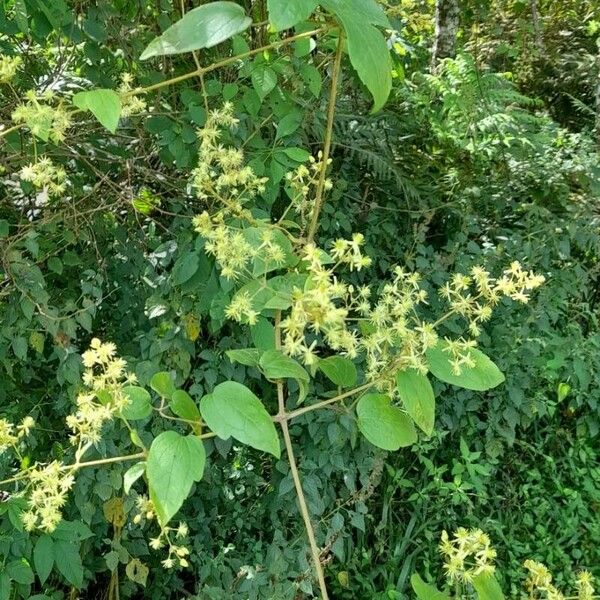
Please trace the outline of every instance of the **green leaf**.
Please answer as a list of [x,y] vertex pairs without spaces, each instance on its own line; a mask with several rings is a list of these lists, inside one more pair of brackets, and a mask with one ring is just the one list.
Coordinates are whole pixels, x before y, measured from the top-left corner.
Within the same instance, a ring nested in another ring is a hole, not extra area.
[[281,150],[291,159],[299,163],[308,161],[311,155],[308,151],[302,148],[296,147],[288,147]]
[[73,20],[73,13],[67,5],[64,0],[37,0],[37,4],[55,30],[59,30],[63,27],[70,24]]
[[260,355],[261,351],[256,348],[247,348],[245,349],[237,349],[226,351],[226,355],[229,357],[232,362],[236,362],[247,366],[254,367],[258,367]]
[[44,585],[52,570],[54,563],[54,543],[52,538],[48,535],[42,535],[37,541],[34,547],[33,554],[33,558],[35,569],[41,584]]
[[260,350],[267,350],[275,348],[275,330],[270,321],[263,317],[259,317],[256,324],[250,327],[251,338],[256,347]]
[[427,351],[426,355],[430,372],[437,378],[444,382],[464,388],[477,391],[485,391],[504,383],[505,377],[495,364],[482,352],[477,349],[470,349],[469,353],[475,364],[473,369],[463,365],[461,375],[454,374],[449,352],[445,352],[446,344],[442,342],[437,344],[434,348]]
[[27,8],[25,0],[14,0],[14,5],[15,19],[20,30],[20,31],[26,35],[29,33],[28,17]]
[[2,571],[0,574],[0,600],[11,600],[11,592],[12,586],[10,577],[6,571]]
[[270,23],[276,31],[288,29],[305,20],[312,14],[318,4],[317,0],[267,0],[267,4]]
[[157,372],[152,378],[150,382],[150,387],[162,397],[168,399],[170,399],[175,391],[175,387],[171,375],[167,372]]
[[232,437],[254,448],[268,452],[279,458],[280,454],[280,445],[273,421],[260,400],[245,386],[237,382],[229,381],[217,385],[212,393],[203,397],[200,402],[200,408],[202,416],[212,431],[223,440]]
[[348,20],[353,20],[358,23],[369,24],[385,28],[390,28],[390,23],[382,6],[375,0],[323,0],[321,3],[326,9],[331,11],[339,17]]
[[169,405],[174,414],[181,418],[189,421],[196,422],[200,420],[200,413],[196,404],[187,392],[183,390],[176,390],[172,395]]
[[158,519],[163,526],[167,524],[180,508],[187,497],[194,482],[200,481],[203,475],[206,455],[202,440],[196,436],[183,436],[174,431],[165,431],[153,440],[149,452],[146,467],[150,496],[156,508]]
[[52,534],[53,540],[61,540],[74,542],[78,543],[89,538],[94,537],[94,533],[81,521],[67,521],[63,519],[57,526]]
[[371,93],[374,102],[372,112],[380,110],[386,102],[390,94],[392,83],[391,71],[392,66],[388,48],[383,34],[374,27],[352,21],[344,25],[348,41],[348,51],[350,60],[360,79]]
[[434,426],[435,416],[435,397],[431,384],[426,376],[413,369],[408,369],[397,373],[396,379],[397,389],[401,399],[408,414],[423,431],[427,435],[431,435]]
[[277,73],[272,68],[264,64],[260,63],[255,65],[252,71],[251,78],[253,86],[261,101],[274,89],[277,83]]
[[20,584],[25,585],[31,585],[35,580],[33,571],[25,559],[21,559],[19,560],[15,560],[7,564],[5,568],[11,579]]
[[297,382],[300,390],[299,397],[299,402],[303,401],[307,394],[310,377],[306,370],[294,359],[285,355],[280,350],[271,349],[265,351],[261,356],[259,362],[260,367],[267,378],[273,380],[288,378],[295,379]]
[[200,6],[186,13],[183,17],[150,43],[139,58],[143,60],[156,56],[172,55],[212,47],[247,29],[252,21],[245,13],[242,7],[233,2],[225,1],[217,1]]
[[78,544],[68,541],[59,539],[54,541],[54,563],[59,571],[70,584],[79,589],[83,587],[83,567]]
[[129,494],[131,488],[136,481],[142,476],[145,471],[146,467],[146,461],[140,461],[129,468],[125,473],[123,477],[123,487],[125,494]]
[[17,531],[23,531],[24,527],[22,518],[22,514],[24,511],[27,505],[25,498],[19,497],[14,497],[9,500],[8,505],[8,514],[9,520],[13,526]]
[[347,358],[339,356],[331,356],[324,359],[319,360],[318,367],[333,384],[343,387],[350,387],[356,384],[357,378],[357,373],[356,368],[353,362]]
[[371,393],[363,396],[358,403],[356,410],[358,418],[358,427],[368,441],[376,446],[385,450],[395,451],[402,447],[410,446],[417,441],[416,433],[413,422],[408,415],[396,407],[392,406],[390,397],[383,394]]
[[186,282],[194,276],[198,269],[200,264],[200,256],[196,253],[188,253],[180,256],[174,265],[172,273],[172,281],[173,285],[181,285]]
[[121,414],[125,419],[132,420],[137,420],[147,418],[152,412],[152,406],[150,393],[142,387],[136,386],[125,386],[122,391],[128,398],[128,404],[122,409]]
[[271,349],[264,351],[260,358],[259,364],[266,377],[273,380],[286,378],[299,379],[308,382],[310,378],[307,372],[297,361],[278,350]]
[[321,4],[336,15],[342,24],[347,38],[348,53],[350,60],[360,79],[370,92],[374,101],[372,112],[376,112],[383,107],[391,91],[392,79],[392,65],[388,47],[384,35],[374,26],[389,27],[389,23],[381,7],[373,0],[323,0]]
[[4,219],[0,219],[0,238],[8,237],[9,233],[9,223],[8,221]]
[[451,600],[450,596],[443,593],[438,590],[433,586],[424,582],[420,576],[416,573],[411,576],[411,584],[417,596],[418,600]]
[[479,600],[504,600],[504,595],[500,586],[493,574],[481,573],[473,578],[472,584],[478,595]]
[[302,121],[302,114],[298,112],[292,112],[285,115],[277,124],[276,141],[291,134],[295,132],[299,127]]
[[121,100],[119,94],[113,90],[107,89],[95,89],[95,90],[80,92],[73,96],[73,104],[77,107],[83,110],[89,110],[106,129],[115,134],[118,125],[122,107]]

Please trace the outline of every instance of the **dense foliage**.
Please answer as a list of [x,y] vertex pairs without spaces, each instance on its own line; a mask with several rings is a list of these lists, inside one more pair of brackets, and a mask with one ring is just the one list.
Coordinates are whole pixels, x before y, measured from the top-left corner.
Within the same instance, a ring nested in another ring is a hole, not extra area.
[[[459,531],[473,548],[497,551],[495,582],[472,586],[468,569],[454,575],[453,595],[469,597],[535,597],[589,593],[580,570],[600,577],[600,323],[600,214],[600,10],[592,0],[536,1],[284,0],[220,2],[9,0],[0,7],[0,338],[0,598],[310,598],[392,598],[444,598],[446,563],[465,549],[451,540],[439,551],[441,531]],[[454,35],[445,58],[430,55],[441,35]],[[446,4],[460,6],[458,23],[442,23]]]

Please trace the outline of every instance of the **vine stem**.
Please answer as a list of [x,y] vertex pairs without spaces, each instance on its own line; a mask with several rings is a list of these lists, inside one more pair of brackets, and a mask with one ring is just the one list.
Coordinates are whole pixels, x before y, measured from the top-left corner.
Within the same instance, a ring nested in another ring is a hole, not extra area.
[[17,130],[25,126],[24,122],[19,124],[15,125],[6,129],[0,130],[0,138],[4,137],[12,132]]
[[[324,574],[320,558],[320,551],[316,541],[314,530],[302,486],[296,461],[288,425],[288,416],[286,412],[284,393],[284,384],[280,379],[276,384],[277,390],[279,413],[279,423],[282,429],[288,459],[302,517],[309,542],[313,562],[319,585],[321,596],[321,600],[329,600]],[[278,310],[275,320],[275,340],[277,349],[281,348],[281,335],[280,322],[281,314]]]
[[[144,452],[134,454],[119,456],[82,462],[77,462],[70,464],[61,466],[60,471],[75,471],[87,467],[99,466],[107,464],[130,461],[146,458],[147,454]],[[0,486],[19,481],[27,478],[30,472],[35,467],[30,467],[30,468],[11,478],[0,481]]]
[[204,67],[198,68],[192,71],[170,79],[145,87],[137,88],[125,93],[124,96],[143,94],[154,90],[181,82],[194,77],[203,76],[208,73],[238,61],[293,42],[302,39],[318,35],[327,31],[330,27],[326,26],[311,31],[305,32],[286,38],[278,40],[262,47],[253,49],[243,53],[220,60]]
[[327,399],[311,405],[300,408],[285,414],[285,419],[286,421],[297,417],[312,411],[317,410],[349,397],[367,390],[373,386],[373,383],[369,382],[332,398]]
[[114,463],[120,462],[130,461],[145,458],[147,456],[145,452],[136,453],[136,454],[113,457],[108,458],[76,463],[71,465],[66,465],[61,468],[61,470],[67,470],[71,469],[78,470],[82,468]]
[[308,234],[308,243],[313,242],[318,226],[320,213],[322,208],[328,163],[331,147],[337,92],[341,69],[341,61],[344,35],[341,28],[339,34],[331,81],[331,86],[328,104],[327,122],[324,141],[321,168],[315,196],[315,204],[313,210],[311,222]]

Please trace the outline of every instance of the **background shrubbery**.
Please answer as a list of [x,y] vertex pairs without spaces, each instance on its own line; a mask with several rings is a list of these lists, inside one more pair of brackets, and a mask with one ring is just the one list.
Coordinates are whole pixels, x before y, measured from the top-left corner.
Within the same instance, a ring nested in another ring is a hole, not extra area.
[[[484,394],[437,384],[436,432],[410,449],[387,455],[358,437],[350,417],[333,409],[298,421],[290,430],[301,451],[300,466],[307,498],[327,560],[328,580],[333,598],[403,598],[411,595],[409,580],[415,570],[434,579],[440,572],[439,531],[478,526],[489,533],[505,568],[499,575],[506,592],[522,589],[522,561],[532,557],[548,565],[559,584],[572,582],[577,567],[600,576],[600,409],[600,311],[600,171],[594,127],[600,16],[592,1],[541,2],[545,54],[535,46],[526,2],[465,3],[458,56],[429,72],[433,12],[429,2],[386,2],[399,37],[392,50],[396,79],[386,108],[372,115],[359,82],[346,70],[334,126],[332,188],[318,234],[324,240],[362,232],[374,267],[356,279],[383,278],[393,263],[421,271],[429,285],[440,285],[453,273],[483,262],[492,273],[516,259],[548,279],[527,307],[499,306],[480,343],[506,375],[506,384]],[[170,370],[195,399],[225,379],[260,382],[254,369],[231,363],[223,352],[244,345],[243,331],[223,316],[231,290],[217,277],[212,260],[204,258],[189,280],[180,276],[181,258],[198,244],[189,224],[197,209],[188,187],[197,152],[196,128],[205,124],[206,110],[231,100],[241,123],[229,142],[243,146],[256,173],[270,178],[258,208],[277,218],[285,206],[280,186],[300,147],[317,154],[322,143],[329,78],[320,66],[330,49],[304,41],[290,51],[259,56],[206,77],[204,98],[195,79],[147,96],[147,109],[110,136],[90,117],[79,122],[62,145],[40,144],[70,173],[67,197],[43,203],[30,186],[12,175],[39,149],[17,131],[0,141],[0,403],[2,416],[14,422],[30,414],[40,423],[25,463],[61,457],[69,450],[63,424],[80,385],[81,357],[93,335],[115,343],[144,386],[156,371]],[[306,544],[288,466],[238,444],[209,440],[210,463],[203,481],[181,511],[190,528],[191,570],[166,572],[138,529],[111,525],[110,500],[120,495],[125,464],[81,472],[65,513],[71,538],[80,544],[75,575],[52,573],[44,592],[51,598],[74,597],[67,584],[82,581],[90,599],[114,589],[118,564],[121,598],[300,598],[312,591]],[[92,3],[19,0],[0,6],[0,53],[22,56],[22,68],[9,90],[2,89],[1,122],[9,125],[12,102],[30,88],[65,92],[91,86],[117,88],[124,71],[144,86],[195,68],[188,55],[140,63],[137,59],[148,42],[181,16],[179,3],[106,0]],[[5,564],[31,556],[36,537],[18,530],[18,502],[1,503],[0,556]],[[233,40],[235,52],[264,44],[270,34],[263,26]],[[149,568],[145,589],[124,574],[124,565],[136,557]],[[256,72],[268,64],[279,85],[257,91]],[[267,18],[263,2],[242,2],[257,23]],[[113,453],[123,440],[106,437],[99,452]],[[230,51],[221,47],[204,52],[203,65]],[[16,588],[17,597],[30,597],[26,577]],[[0,464],[8,477],[13,463]]]

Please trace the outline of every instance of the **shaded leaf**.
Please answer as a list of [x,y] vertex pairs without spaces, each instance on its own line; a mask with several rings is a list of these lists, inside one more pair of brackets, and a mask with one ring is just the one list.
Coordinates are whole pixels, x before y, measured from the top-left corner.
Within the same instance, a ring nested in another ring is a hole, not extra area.
[[174,265],[172,273],[172,281],[174,285],[181,285],[191,279],[198,269],[200,264],[200,256],[196,253],[187,253],[178,258]]
[[83,567],[81,557],[79,553],[79,546],[75,543],[59,539],[54,539],[55,564],[58,570],[70,584],[79,589],[83,587]]
[[263,100],[275,87],[277,83],[277,73],[272,68],[267,65],[259,63],[252,70],[251,78],[253,86],[260,99]]
[[41,584],[43,585],[46,581],[52,570],[54,563],[54,543],[52,538],[48,535],[42,535],[37,541],[34,547],[33,553],[33,557],[35,569]]

